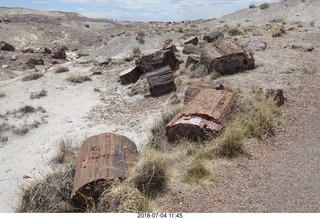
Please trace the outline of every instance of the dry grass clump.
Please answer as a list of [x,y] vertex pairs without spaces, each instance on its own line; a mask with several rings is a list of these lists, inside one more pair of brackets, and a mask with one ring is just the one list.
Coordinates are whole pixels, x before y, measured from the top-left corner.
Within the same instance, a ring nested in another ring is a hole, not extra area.
[[92,78],[90,76],[80,75],[71,75],[67,77],[66,80],[73,83],[82,83],[86,81],[92,81]]
[[39,99],[43,97],[47,96],[47,91],[43,89],[39,92],[37,92],[31,93],[30,98],[31,99]]
[[37,79],[44,76],[43,74],[39,73],[34,73],[26,75],[22,78],[22,82],[23,81],[38,80]]
[[144,194],[149,197],[155,197],[161,193],[167,188],[168,176],[167,172],[168,164],[166,157],[160,152],[153,150],[144,150],[139,157],[139,160],[135,166],[132,170],[127,180],[131,184],[135,186],[138,190]]
[[129,90],[127,94],[130,96],[141,95],[145,95],[149,94],[149,85],[148,83],[145,75],[142,75],[139,80],[135,83],[131,85],[130,84]]
[[202,181],[206,179],[210,180],[214,180],[215,178],[215,174],[212,173],[203,163],[203,161],[196,159],[197,160],[193,160],[190,164],[189,163],[186,167],[183,179],[186,183],[191,184],[198,184],[202,182]]
[[149,201],[139,190],[128,184],[122,182],[116,181],[105,191],[101,195],[97,204],[97,212],[102,212],[125,213],[131,213],[146,212],[150,211]]
[[145,33],[143,30],[139,30],[137,33],[136,39],[140,44],[144,44],[145,42],[144,38],[146,34]]
[[58,149],[57,149],[55,154],[54,155],[51,159],[50,162],[55,165],[55,164],[59,164],[72,163],[76,160],[76,148],[75,148],[70,140],[61,140],[58,145]]
[[16,207],[16,212],[22,213],[24,212],[37,213],[35,212],[48,213],[58,213],[77,212],[82,211],[71,204],[70,195],[72,190],[75,171],[75,152],[73,149],[73,153],[69,153],[65,156],[71,156],[68,158],[63,159],[61,165],[55,165],[51,172],[50,172],[42,179],[37,179],[30,183],[21,186],[19,203]]
[[234,28],[230,28],[228,31],[228,34],[231,36],[236,36],[241,35],[244,33],[237,27],[232,27]]
[[57,73],[62,73],[70,71],[69,70],[69,68],[68,67],[60,66],[57,68],[56,68],[54,72]]
[[315,74],[318,70],[316,67],[309,65],[305,66],[302,68],[303,73],[308,74]]
[[268,3],[264,3],[259,6],[260,8],[260,10],[262,10],[266,9],[270,7],[270,4]]
[[271,33],[272,37],[275,37],[282,36],[282,34],[286,33],[285,28],[283,25],[278,25],[271,28]]

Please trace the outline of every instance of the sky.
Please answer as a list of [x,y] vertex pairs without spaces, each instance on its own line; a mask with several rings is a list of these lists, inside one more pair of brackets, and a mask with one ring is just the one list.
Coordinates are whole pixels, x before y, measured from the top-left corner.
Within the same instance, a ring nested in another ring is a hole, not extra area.
[[235,11],[247,8],[252,4],[258,6],[263,3],[268,3],[279,2],[279,0],[0,0],[0,6],[9,7],[20,7],[41,10],[77,12],[88,17],[113,19],[120,21],[176,21],[217,18]]

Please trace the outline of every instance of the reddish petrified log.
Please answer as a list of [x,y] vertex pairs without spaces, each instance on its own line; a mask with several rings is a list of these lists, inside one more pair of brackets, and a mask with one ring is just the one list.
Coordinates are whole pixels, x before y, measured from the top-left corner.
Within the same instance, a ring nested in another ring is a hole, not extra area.
[[189,83],[186,91],[185,92],[184,104],[186,105],[187,104],[203,89],[211,89],[220,90],[224,90],[224,86],[222,84],[216,83],[211,83],[199,81],[195,81]]
[[199,40],[198,39],[197,37],[193,37],[189,39],[184,43],[185,45],[188,44],[198,45]]
[[207,89],[202,89],[182,110],[181,112],[176,115],[166,127],[166,134],[170,142],[173,142],[183,137],[194,140],[199,140],[207,138],[211,136],[213,137],[217,136],[223,127],[223,123],[227,118],[234,104],[235,100],[235,95],[230,92],[225,90]]
[[97,199],[102,191],[103,187],[100,186],[116,179],[124,180],[127,175],[127,171],[133,166],[138,154],[135,143],[126,137],[112,133],[105,133],[90,137],[85,140],[80,148],[79,154],[77,160],[73,188],[71,195],[72,201],[79,204],[85,204],[89,198]]
[[235,43],[230,41],[219,40],[205,46],[205,47],[201,55],[201,62],[206,65],[210,72],[213,68],[215,70],[222,75],[231,74],[241,71],[252,69],[255,67],[254,60],[244,48],[239,45]]
[[191,44],[186,44],[184,47],[182,52],[184,53],[182,54],[187,54],[187,55],[191,54],[200,55],[202,53],[202,49],[198,46]]

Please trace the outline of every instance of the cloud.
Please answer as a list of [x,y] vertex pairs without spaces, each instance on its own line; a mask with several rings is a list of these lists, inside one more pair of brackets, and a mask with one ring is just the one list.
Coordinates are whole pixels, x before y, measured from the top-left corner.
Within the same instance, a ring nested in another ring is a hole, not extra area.
[[59,1],[67,2],[80,3],[89,6],[96,6],[97,10],[86,13],[85,16],[91,15],[90,17],[96,16],[121,20],[143,21],[152,20],[170,21],[175,20],[190,20],[202,18],[206,19],[209,18],[218,17],[240,9],[247,8],[250,4],[254,4],[258,5],[265,2],[279,2],[279,0],[138,0],[65,0],[61,0]]
[[48,4],[53,2],[51,1],[32,1],[32,3],[37,4]]

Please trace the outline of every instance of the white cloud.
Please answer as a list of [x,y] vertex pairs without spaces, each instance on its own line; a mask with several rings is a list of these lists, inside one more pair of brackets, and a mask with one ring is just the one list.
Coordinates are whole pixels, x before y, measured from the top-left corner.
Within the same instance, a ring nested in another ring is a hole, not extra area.
[[219,17],[237,10],[248,7],[251,4],[259,5],[265,2],[279,2],[279,0],[206,0],[60,0],[60,1],[86,4],[91,6],[98,5],[97,11],[93,12],[83,13],[85,16],[92,15],[91,17],[96,16],[121,20],[132,20],[136,21],[157,20],[167,21],[178,20],[189,20],[202,18],[206,19],[207,18]]

